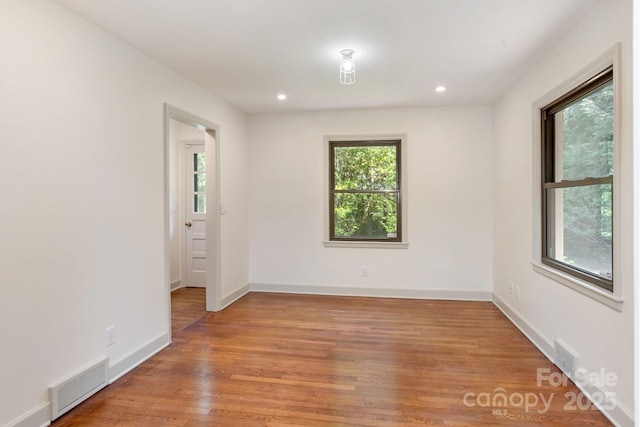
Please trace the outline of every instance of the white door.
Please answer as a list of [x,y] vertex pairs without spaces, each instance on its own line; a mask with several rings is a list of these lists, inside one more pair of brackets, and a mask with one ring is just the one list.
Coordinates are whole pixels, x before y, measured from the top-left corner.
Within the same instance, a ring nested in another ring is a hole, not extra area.
[[185,183],[184,199],[185,215],[185,252],[186,287],[206,287],[206,281],[206,176],[205,172],[206,160],[205,145],[186,144],[184,157]]

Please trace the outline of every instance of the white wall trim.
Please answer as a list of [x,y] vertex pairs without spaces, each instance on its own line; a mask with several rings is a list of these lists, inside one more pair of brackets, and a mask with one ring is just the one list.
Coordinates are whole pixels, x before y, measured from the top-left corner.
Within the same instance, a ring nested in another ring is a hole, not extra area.
[[553,362],[555,352],[553,342],[549,341],[531,324],[520,316],[518,312],[507,303],[494,293],[493,298],[494,305],[526,336],[546,357]]
[[376,242],[353,241],[323,241],[323,246],[329,248],[347,248],[370,249],[408,249],[410,243],[390,242],[382,242],[374,241]]
[[[108,376],[109,385],[111,384],[165,348],[170,344],[168,333],[163,333],[127,355],[109,367]],[[7,424],[5,427],[39,427],[51,425],[51,406],[50,402],[46,402],[19,418]]]
[[170,291],[172,292],[178,289],[183,287],[181,283],[181,279],[179,279],[172,281],[170,284]]
[[[594,385],[585,385],[575,384],[584,394],[614,425],[622,427],[633,427],[634,421],[632,413],[625,407],[619,403],[615,396],[610,396],[610,393]],[[555,364],[555,352],[553,344],[541,334],[538,330],[522,317],[516,310],[494,293],[493,298],[494,305],[542,352],[551,362]],[[592,396],[601,396],[607,395],[615,404],[614,409],[607,411],[595,402]]]
[[422,299],[449,300],[474,301],[492,301],[492,291],[437,290],[411,289],[373,288],[366,288],[339,286],[318,286],[287,284],[261,283],[251,283],[250,288],[251,292],[266,292],[319,295],[352,296],[393,298]]
[[221,305],[223,309],[227,307],[235,302],[250,292],[250,285],[247,283],[241,287],[229,293],[222,298]]
[[632,278],[634,299],[633,305],[635,330],[634,337],[634,368],[635,376],[634,385],[636,426],[640,427],[640,232],[640,197],[638,197],[638,189],[640,189],[640,122],[638,118],[640,114],[640,0],[633,0],[633,53],[632,62],[633,76],[631,86],[633,93],[633,104],[631,117],[633,117],[633,135],[632,140],[633,154],[633,185],[634,189],[633,208],[633,223],[634,237],[633,250],[635,254],[633,261],[634,265]]
[[[221,307],[221,285],[222,281],[221,256],[221,221],[218,214],[220,210],[220,151],[221,141],[220,126],[214,123],[171,105],[164,103],[164,110],[165,123],[164,128],[164,139],[165,211],[165,274],[167,278],[166,283],[169,288],[170,267],[169,208],[170,189],[169,184],[169,136],[170,132],[169,123],[171,119],[181,122],[205,131],[205,148],[208,158],[215,160],[207,163],[207,239],[207,277],[206,281],[207,285],[206,307],[208,311],[219,311]],[[167,312],[168,324],[171,324],[171,315],[170,298],[167,300]]]
[[[592,298],[619,311],[622,309],[622,284],[627,282],[621,263],[622,242],[623,236],[620,230],[622,225],[621,208],[622,182],[621,137],[622,133],[621,118],[622,83],[620,58],[621,44],[618,43],[612,47],[572,76],[537,100],[532,105],[532,157],[533,161],[532,192],[533,207],[532,236],[532,263],[534,271]],[[541,132],[541,110],[550,103],[604,70],[609,66],[613,66],[614,90],[614,166],[615,174],[613,186],[613,222],[614,226],[613,237],[613,262],[614,288],[611,298],[607,298],[602,294],[593,292],[591,286],[579,280],[565,280],[562,274],[551,269],[541,267],[542,240],[541,185],[541,155],[540,142],[542,137]]]
[[118,361],[110,365],[108,374],[109,384],[111,384],[165,348],[170,345],[169,333],[163,333],[125,356]]
[[552,268],[540,263],[532,263],[532,267],[534,271],[543,275],[555,281],[579,292],[618,311],[622,311],[624,300],[621,298],[607,291],[601,289],[589,283],[582,281],[575,277]]
[[[634,419],[633,415],[626,407],[619,403],[616,397],[611,395],[612,394],[595,385],[589,384],[585,385],[575,384],[578,389],[602,412],[604,416],[616,426],[621,427],[634,427]],[[609,401],[615,403],[614,408],[610,410],[605,410],[600,404],[596,403],[598,401],[592,397],[595,396],[608,396]]]
[[46,402],[37,407],[20,417],[8,423],[5,427],[41,427],[50,425],[51,421],[51,406],[50,402]]

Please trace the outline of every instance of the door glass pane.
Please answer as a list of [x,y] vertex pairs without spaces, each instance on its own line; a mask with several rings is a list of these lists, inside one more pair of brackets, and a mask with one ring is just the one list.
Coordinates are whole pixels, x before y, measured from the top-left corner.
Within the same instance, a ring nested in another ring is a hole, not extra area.
[[195,173],[197,174],[194,174],[194,186],[193,191],[198,192],[205,192],[206,179],[206,175],[203,173],[199,174]]
[[580,99],[554,114],[555,121],[556,167],[555,181],[568,180],[579,180],[589,177],[604,177],[613,175],[613,140],[614,118],[614,102],[613,83],[610,82]]
[[203,172],[206,170],[206,153],[194,153],[193,155],[194,167],[194,171]]
[[612,184],[607,184],[553,189],[547,190],[547,256],[570,266],[578,268],[607,279],[612,279]]
[[194,198],[193,211],[195,213],[206,213],[206,195],[204,194],[194,194]]
[[385,239],[395,239],[397,235],[397,219],[398,193],[392,193],[388,194],[372,193],[339,193],[334,195],[334,229],[335,237],[342,238]]
[[335,189],[340,190],[394,190],[398,189],[397,172],[396,145],[384,145],[382,146],[335,146],[334,161]]

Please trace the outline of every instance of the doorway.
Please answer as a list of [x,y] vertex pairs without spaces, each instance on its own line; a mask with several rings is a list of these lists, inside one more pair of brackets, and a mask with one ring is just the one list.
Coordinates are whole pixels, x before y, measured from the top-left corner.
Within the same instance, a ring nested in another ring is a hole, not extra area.
[[[217,214],[220,210],[219,195],[219,145],[218,140],[219,128],[216,124],[165,103],[165,229],[166,289],[170,292],[175,289],[188,286],[204,286],[206,295],[206,311],[217,311],[221,308],[220,276],[220,220]],[[168,298],[168,320],[171,325],[171,298]]]

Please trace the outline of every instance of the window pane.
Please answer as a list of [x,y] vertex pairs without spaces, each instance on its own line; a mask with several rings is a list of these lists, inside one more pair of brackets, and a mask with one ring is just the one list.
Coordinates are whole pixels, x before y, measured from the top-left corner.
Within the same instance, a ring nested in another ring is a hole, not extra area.
[[608,279],[612,279],[612,184],[607,184],[551,189],[547,190],[547,256],[556,260]]
[[613,83],[611,82],[555,113],[556,174],[555,181],[568,180],[578,180],[590,177],[603,177],[613,175],[613,139],[614,117]]
[[194,194],[194,198],[193,211],[195,213],[206,213],[206,195],[204,194]]
[[202,174],[194,174],[194,187],[193,191],[198,192],[205,192],[206,186],[206,176],[203,172]]
[[397,216],[398,194],[394,193],[388,194],[365,194],[342,193],[334,195],[334,225],[335,237],[340,238],[385,239],[397,239]]
[[193,154],[194,166],[194,171],[203,172],[206,170],[206,153],[195,153]]
[[371,147],[365,146],[354,146],[346,147],[336,146],[334,163],[335,185],[335,190],[394,190],[398,188],[397,177],[396,146],[375,146]]

